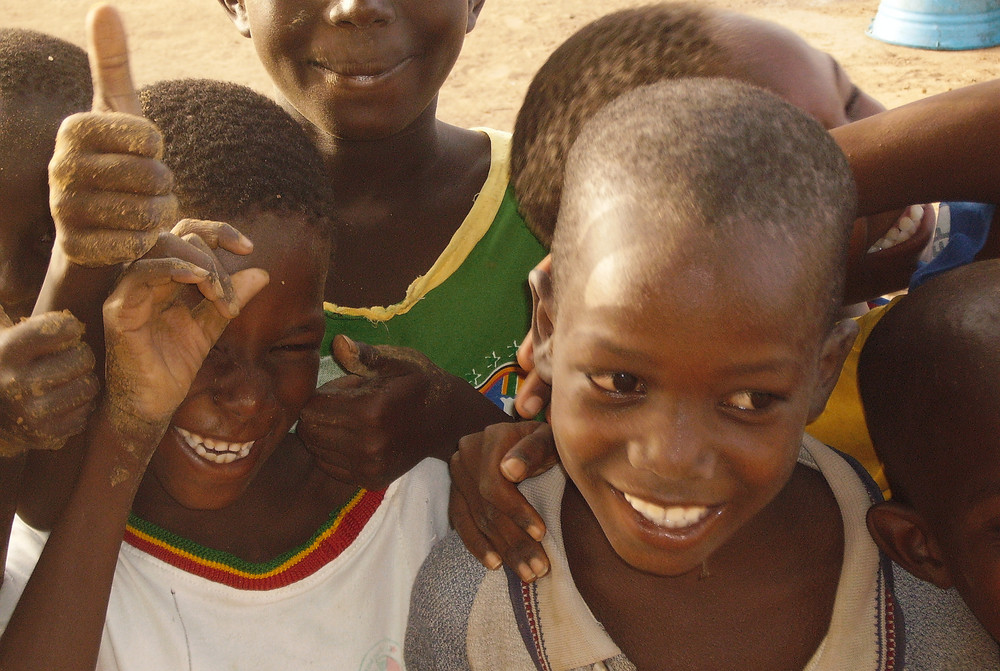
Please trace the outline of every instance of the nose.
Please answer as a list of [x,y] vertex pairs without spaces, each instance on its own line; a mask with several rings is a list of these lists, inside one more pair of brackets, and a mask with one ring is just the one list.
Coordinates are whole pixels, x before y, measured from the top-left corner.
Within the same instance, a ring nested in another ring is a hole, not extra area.
[[241,420],[248,420],[259,416],[268,421],[276,411],[277,405],[274,395],[274,385],[270,374],[253,361],[231,361],[218,371],[214,379],[212,398],[216,405],[224,411]]
[[666,480],[705,479],[711,477],[715,467],[716,457],[711,445],[711,431],[706,419],[694,404],[675,399],[665,399],[655,404],[645,418],[634,423],[634,432],[627,445],[627,455],[632,466],[640,470],[647,470]]
[[395,8],[393,0],[336,0],[331,3],[328,17],[330,22],[337,26],[363,28],[383,25],[387,25],[395,20]]

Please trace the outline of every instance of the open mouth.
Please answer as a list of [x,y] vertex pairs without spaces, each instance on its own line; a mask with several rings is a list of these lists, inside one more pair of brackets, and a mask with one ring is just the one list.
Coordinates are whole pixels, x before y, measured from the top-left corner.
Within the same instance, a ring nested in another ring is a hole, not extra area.
[[201,457],[208,461],[219,464],[228,464],[248,456],[255,441],[251,441],[238,443],[203,437],[175,425],[178,433],[189,447]]
[[674,530],[681,530],[693,527],[706,519],[713,509],[706,506],[671,506],[665,507],[623,492],[624,498],[635,511],[649,522],[659,527]]
[[900,244],[910,239],[918,230],[925,215],[925,205],[911,205],[900,217],[890,230],[867,250],[869,254],[878,252]]

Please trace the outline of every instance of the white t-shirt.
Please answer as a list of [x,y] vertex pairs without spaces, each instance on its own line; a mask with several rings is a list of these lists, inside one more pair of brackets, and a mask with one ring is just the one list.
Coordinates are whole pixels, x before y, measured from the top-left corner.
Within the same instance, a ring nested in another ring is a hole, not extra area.
[[[427,458],[381,493],[366,492],[358,496],[309,543],[265,571],[258,564],[243,578],[247,588],[231,586],[240,582],[241,567],[216,562],[202,552],[186,553],[183,543],[164,542],[163,535],[131,524],[119,556],[97,668],[102,671],[134,669],[138,671],[298,669],[364,670],[402,669],[402,648],[412,581],[431,546],[446,533],[449,483],[446,464]],[[47,537],[17,520],[12,537],[4,585],[0,591],[0,622],[5,626]]]

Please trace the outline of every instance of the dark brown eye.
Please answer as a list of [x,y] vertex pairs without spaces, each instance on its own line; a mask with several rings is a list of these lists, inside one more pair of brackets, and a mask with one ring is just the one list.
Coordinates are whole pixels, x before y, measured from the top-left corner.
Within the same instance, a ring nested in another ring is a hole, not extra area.
[[777,398],[773,395],[768,393],[749,390],[742,390],[731,395],[723,401],[723,405],[745,411],[756,411],[758,412],[766,410]]
[[621,394],[641,393],[645,392],[645,387],[636,376],[628,373],[619,372],[589,375],[589,379],[598,387],[606,391]]

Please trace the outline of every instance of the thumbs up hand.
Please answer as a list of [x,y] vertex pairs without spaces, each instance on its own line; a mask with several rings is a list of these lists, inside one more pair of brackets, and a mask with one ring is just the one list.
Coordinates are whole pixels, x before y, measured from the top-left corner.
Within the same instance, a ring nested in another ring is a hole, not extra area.
[[172,192],[173,178],[169,169],[161,162],[163,147],[161,135],[154,124],[141,116],[141,106],[131,80],[125,34],[118,12],[106,4],[91,9],[87,19],[88,51],[94,87],[93,111],[72,115],[64,121],[57,136],[55,151],[49,167],[50,205],[56,227],[55,249],[74,264],[91,267],[119,264],[139,258],[154,245],[160,232],[167,231],[177,222],[177,202]]

